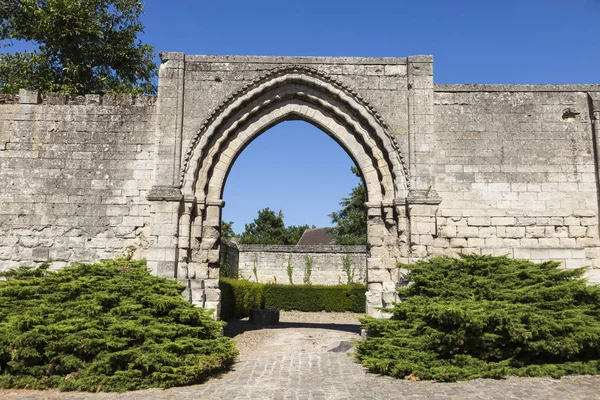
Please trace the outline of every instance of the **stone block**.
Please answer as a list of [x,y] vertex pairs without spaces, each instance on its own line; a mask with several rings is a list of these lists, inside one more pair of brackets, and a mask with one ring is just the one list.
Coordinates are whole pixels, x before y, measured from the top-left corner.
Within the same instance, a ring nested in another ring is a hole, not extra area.
[[525,248],[515,248],[513,251],[513,257],[517,259],[524,259],[526,260],[531,258],[531,249]]
[[393,281],[389,270],[387,269],[369,269],[367,272],[367,279],[369,283],[378,282],[391,282]]
[[550,248],[555,247],[559,247],[560,245],[560,239],[558,238],[539,238],[538,241],[539,246],[542,247]]
[[457,230],[456,226],[449,225],[445,225],[440,227],[438,235],[444,238],[453,238],[457,236]]
[[426,258],[429,254],[427,248],[427,246],[419,245],[412,245],[411,248],[412,256],[415,258]]
[[578,242],[580,239],[570,238],[561,238],[563,237],[559,238],[559,246],[562,247],[568,247],[573,248],[578,246],[579,245]]
[[486,238],[495,237],[497,232],[496,227],[480,227],[479,230],[478,237],[481,238]]
[[484,246],[485,246],[485,239],[481,238],[468,238],[467,241],[467,246],[470,248],[480,248]]
[[491,221],[490,217],[471,217],[469,218],[468,219],[468,225],[473,226],[490,226]]
[[581,225],[581,219],[576,217],[565,217],[564,220],[564,225],[574,226],[578,226]]
[[31,256],[33,260],[34,261],[46,261],[50,258],[49,253],[49,249],[47,248],[41,247],[37,247],[31,250]]
[[390,291],[386,292],[382,292],[382,299],[383,307],[390,307],[394,305],[392,304],[399,302],[400,300],[397,292],[395,291]]
[[582,217],[581,219],[580,217],[580,224],[583,226],[595,226],[598,224],[598,220],[595,218]]
[[367,285],[367,290],[370,292],[382,292],[383,290],[383,283],[381,282],[368,282]]
[[478,237],[479,235],[479,228],[475,226],[461,226],[457,227],[457,237],[472,238]]
[[[547,229],[546,227],[534,226],[528,226],[526,227],[525,228],[525,237],[534,238],[541,238],[546,236]],[[554,232],[554,229],[551,230]]]
[[531,258],[534,259],[540,259],[545,260],[549,259],[549,250],[547,249],[531,249]]
[[525,227],[506,227],[505,234],[507,238],[521,238],[525,236]]
[[594,248],[587,248],[583,251],[585,251],[585,258],[592,259],[600,259],[600,248],[596,247]]
[[367,291],[365,295],[366,299],[367,312],[370,308],[378,307],[382,307],[383,305],[382,292],[375,292]]
[[450,247],[453,248],[462,248],[467,247],[467,240],[464,238],[451,238],[450,241]]
[[513,226],[517,223],[515,217],[492,217],[491,220],[491,224],[497,226]]
[[19,92],[19,103],[22,104],[37,104],[41,103],[41,97],[40,92],[36,90],[32,90],[20,89]]
[[571,269],[585,267],[589,266],[592,264],[591,260],[585,259],[569,259],[565,260],[565,266],[567,269]]
[[450,244],[448,239],[440,237],[439,237],[435,239],[434,240],[433,244],[434,248],[448,248]]
[[575,225],[570,225],[569,228],[569,237],[579,238],[586,237],[588,233],[588,228],[583,226]]
[[572,258],[572,253],[571,249],[548,249],[548,257],[551,259],[568,259]]

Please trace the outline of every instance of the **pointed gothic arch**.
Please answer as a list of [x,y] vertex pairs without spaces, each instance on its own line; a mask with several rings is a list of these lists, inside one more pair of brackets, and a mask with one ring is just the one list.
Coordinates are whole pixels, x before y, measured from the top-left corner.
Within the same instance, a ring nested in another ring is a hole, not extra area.
[[222,196],[227,177],[236,159],[253,140],[271,127],[286,120],[301,120],[313,124],[334,139],[354,161],[362,174],[367,189],[368,203],[368,238],[367,275],[368,291],[367,312],[372,315],[380,315],[378,308],[385,306],[396,300],[395,287],[396,260],[405,248],[398,243],[407,228],[404,215],[398,215],[396,205],[408,195],[410,181],[403,157],[381,116],[354,91],[315,69],[302,66],[290,66],[275,69],[233,93],[212,112],[193,137],[184,156],[180,177],[180,186],[185,205],[179,219],[179,276],[185,275],[188,281],[202,279],[204,298],[195,300],[206,302],[206,294],[218,291],[221,209],[224,204]]

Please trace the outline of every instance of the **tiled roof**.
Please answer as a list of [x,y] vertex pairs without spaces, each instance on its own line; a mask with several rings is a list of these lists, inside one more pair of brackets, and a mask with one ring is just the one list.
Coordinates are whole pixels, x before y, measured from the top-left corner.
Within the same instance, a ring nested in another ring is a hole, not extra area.
[[332,234],[329,232],[328,228],[314,228],[312,229],[306,229],[303,234],[298,243],[298,245],[328,245],[333,244],[334,239]]

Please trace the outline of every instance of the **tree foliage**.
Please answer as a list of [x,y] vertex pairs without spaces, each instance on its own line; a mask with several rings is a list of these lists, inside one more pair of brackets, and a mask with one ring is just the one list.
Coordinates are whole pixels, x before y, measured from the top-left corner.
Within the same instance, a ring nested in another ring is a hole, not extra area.
[[[335,243],[339,245],[366,245],[367,241],[367,208],[365,204],[367,200],[367,194],[365,185],[362,181],[352,190],[349,197],[343,199],[340,203],[342,209],[329,215],[335,227],[330,228],[330,232],[333,234]],[[357,168],[353,166],[352,171],[356,176],[362,179],[360,173]]]
[[154,51],[152,46],[141,43],[137,36],[144,30],[139,18],[143,10],[141,0],[2,0],[0,4],[0,40],[9,44],[15,40],[29,42],[37,46],[34,52],[18,52],[0,55],[0,92],[15,93],[20,88],[35,89],[45,92],[61,92],[73,94],[100,93],[108,92],[149,93],[156,92],[152,81],[156,74],[157,69],[153,60]]
[[304,231],[310,227],[307,225],[286,227],[284,223],[282,210],[277,213],[267,208],[258,211],[258,215],[253,222],[245,225],[245,230],[240,236],[240,243],[245,244],[258,244],[281,245],[293,245],[297,244]]
[[406,265],[412,285],[399,291],[402,302],[395,304],[391,320],[366,318],[362,322],[373,337],[358,343],[357,356],[363,365],[376,372],[402,378],[450,381],[488,377],[497,378],[510,375],[558,377],[573,374],[599,374],[600,340],[600,288],[586,285],[582,269],[570,270],[559,269],[556,262],[535,263],[503,257],[464,255],[458,259],[437,258]]
[[119,260],[92,264],[81,264],[53,272],[43,267],[33,270],[18,269],[4,274],[7,281],[0,281],[0,387],[41,389],[57,387],[63,390],[104,391],[121,391],[152,387],[169,387],[197,383],[218,372],[233,362],[236,352],[232,340],[221,336],[222,323],[214,321],[209,313],[184,300],[181,294],[183,287],[174,281],[149,275],[144,262]]
[[226,240],[229,240],[237,236],[234,231],[232,227],[234,223],[233,221],[222,221],[221,224],[221,237]]

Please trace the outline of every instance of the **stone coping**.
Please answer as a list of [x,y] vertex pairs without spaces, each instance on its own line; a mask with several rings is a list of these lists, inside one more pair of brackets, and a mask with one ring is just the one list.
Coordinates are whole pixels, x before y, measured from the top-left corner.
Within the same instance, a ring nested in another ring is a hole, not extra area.
[[433,56],[429,55],[420,55],[405,57],[339,57],[317,56],[280,56],[228,55],[190,55],[174,52],[164,52],[159,55],[163,63],[169,60],[185,60],[186,62],[201,63],[248,63],[271,64],[357,64],[368,65],[397,64],[404,65],[409,62],[414,63],[429,63],[433,62]]
[[[0,105],[5,104],[27,104],[58,105],[113,106],[154,106],[157,99],[156,95],[111,94],[103,94],[71,95],[59,93],[54,93],[40,94],[36,91],[21,91],[21,94],[0,94]],[[23,96],[25,92],[28,96]]]
[[366,246],[352,246],[330,245],[276,245],[236,244],[238,245],[233,244],[232,247],[236,247],[241,252],[266,252],[289,253],[366,253],[367,250]]
[[434,84],[434,92],[600,92],[600,84]]

